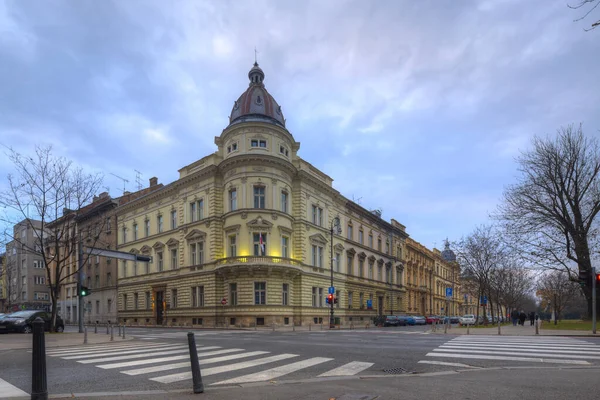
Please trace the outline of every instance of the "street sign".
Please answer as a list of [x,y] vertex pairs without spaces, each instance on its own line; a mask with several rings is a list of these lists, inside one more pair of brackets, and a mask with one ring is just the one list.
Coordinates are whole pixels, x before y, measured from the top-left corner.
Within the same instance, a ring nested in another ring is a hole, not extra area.
[[335,294],[335,289],[332,285],[330,288],[329,286],[328,293],[331,294]]
[[453,295],[453,288],[449,287],[447,287],[446,290],[446,296],[447,298],[451,298]]
[[372,309],[372,300],[368,299],[367,302],[367,309]]
[[227,300],[228,299],[224,298],[221,300],[221,304],[223,305],[227,304]]

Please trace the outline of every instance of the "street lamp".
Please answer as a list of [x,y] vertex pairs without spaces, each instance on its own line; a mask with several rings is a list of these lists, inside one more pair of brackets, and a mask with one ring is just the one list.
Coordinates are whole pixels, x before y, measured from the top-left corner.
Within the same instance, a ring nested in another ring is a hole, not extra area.
[[[333,290],[335,294],[333,279],[334,276],[333,271],[333,263],[334,259],[333,252],[333,241],[334,229],[336,234],[340,234],[341,232],[340,220],[339,217],[334,217],[332,220],[330,230],[330,247],[331,251],[330,256],[331,254],[330,261],[330,272],[331,274],[330,279],[330,290]],[[335,300],[330,302],[330,328],[333,328],[335,326],[334,322],[334,306]]]

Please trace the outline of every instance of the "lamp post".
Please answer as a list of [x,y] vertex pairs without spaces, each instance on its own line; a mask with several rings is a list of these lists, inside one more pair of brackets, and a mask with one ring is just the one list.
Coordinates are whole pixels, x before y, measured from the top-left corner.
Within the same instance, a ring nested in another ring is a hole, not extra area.
[[[333,276],[334,278],[333,267],[334,256],[333,249],[333,241],[334,229],[336,234],[340,234],[341,230],[339,217],[334,217],[332,220],[330,230],[330,256],[331,254],[330,261],[330,287],[334,288]],[[334,315],[334,308],[335,298],[330,303],[330,328],[334,328],[335,324]],[[335,288],[333,294],[335,296]]]

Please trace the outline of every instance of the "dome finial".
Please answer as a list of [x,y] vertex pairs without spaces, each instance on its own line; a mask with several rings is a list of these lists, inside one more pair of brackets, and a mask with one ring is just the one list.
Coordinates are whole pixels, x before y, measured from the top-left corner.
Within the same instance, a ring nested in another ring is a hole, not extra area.
[[256,45],[254,50],[255,54],[255,61],[254,65],[257,66],[258,66],[257,60],[257,56],[258,50],[257,52]]

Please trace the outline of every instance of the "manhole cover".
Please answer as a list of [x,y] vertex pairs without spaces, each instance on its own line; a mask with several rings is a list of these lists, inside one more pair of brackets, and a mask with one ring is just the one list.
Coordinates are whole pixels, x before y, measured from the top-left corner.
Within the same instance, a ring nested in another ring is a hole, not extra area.
[[383,372],[389,374],[404,374],[409,372],[403,368],[399,367],[393,367],[391,368],[387,368],[383,369]]

